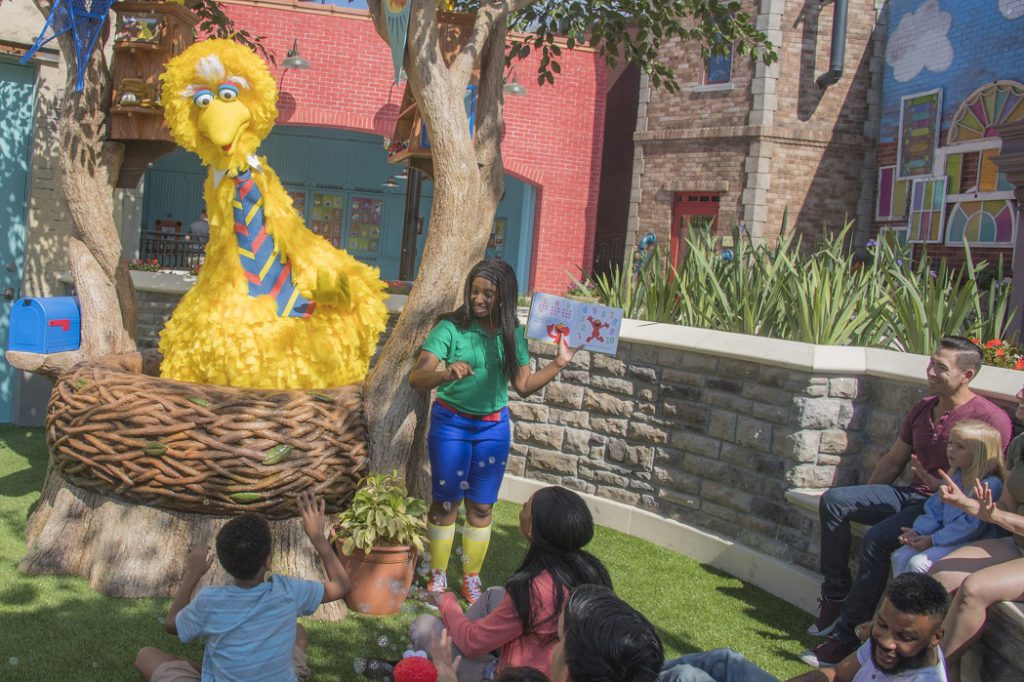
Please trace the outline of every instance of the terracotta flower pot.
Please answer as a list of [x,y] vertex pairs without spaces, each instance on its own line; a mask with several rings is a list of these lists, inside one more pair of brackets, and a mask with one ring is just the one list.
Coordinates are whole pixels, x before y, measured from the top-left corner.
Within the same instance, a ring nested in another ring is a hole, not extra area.
[[415,574],[416,553],[414,548],[405,546],[397,547],[375,547],[368,556],[361,549],[355,549],[350,557],[342,554],[339,547],[339,555],[342,563],[349,575],[353,586],[345,601],[350,608],[363,614],[383,616],[398,613],[407,596]]

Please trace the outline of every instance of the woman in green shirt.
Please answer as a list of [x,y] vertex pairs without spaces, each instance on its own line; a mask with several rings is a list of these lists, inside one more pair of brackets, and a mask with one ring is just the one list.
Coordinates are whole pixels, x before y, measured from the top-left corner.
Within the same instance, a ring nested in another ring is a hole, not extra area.
[[[438,389],[432,408],[428,444],[432,481],[432,500],[428,520],[431,572],[428,591],[441,593],[447,589],[446,571],[451,551],[459,505],[465,502],[466,524],[463,529],[463,596],[473,604],[483,592],[479,575],[490,539],[492,506],[496,501],[512,441],[507,409],[509,381],[523,398],[544,387],[570,362],[575,352],[563,339],[554,360],[532,373],[524,328],[519,324],[516,312],[518,285],[514,271],[504,260],[492,259],[478,262],[466,277],[463,306],[441,317],[423,345],[408,380],[411,387],[422,390]],[[446,369],[436,371],[442,360]]]

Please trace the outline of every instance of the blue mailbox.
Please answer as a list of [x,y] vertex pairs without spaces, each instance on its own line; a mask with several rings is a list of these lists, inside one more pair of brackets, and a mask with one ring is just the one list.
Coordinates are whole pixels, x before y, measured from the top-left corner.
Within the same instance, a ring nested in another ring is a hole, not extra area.
[[80,347],[81,335],[80,309],[76,297],[52,297],[48,298],[24,298],[15,302],[11,311],[8,350],[38,353],[54,353],[75,350]]

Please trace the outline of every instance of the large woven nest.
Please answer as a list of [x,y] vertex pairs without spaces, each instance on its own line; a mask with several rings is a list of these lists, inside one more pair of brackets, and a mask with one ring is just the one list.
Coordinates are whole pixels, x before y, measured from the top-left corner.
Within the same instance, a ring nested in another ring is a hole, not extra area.
[[95,492],[177,511],[220,515],[252,510],[271,518],[296,517],[295,496],[310,486],[326,499],[328,510],[337,510],[349,500],[366,469],[365,423],[359,386],[311,391],[246,389],[179,382],[156,377],[159,355],[130,353],[82,363],[58,379],[51,398],[46,421],[47,439],[54,466],[69,483]]

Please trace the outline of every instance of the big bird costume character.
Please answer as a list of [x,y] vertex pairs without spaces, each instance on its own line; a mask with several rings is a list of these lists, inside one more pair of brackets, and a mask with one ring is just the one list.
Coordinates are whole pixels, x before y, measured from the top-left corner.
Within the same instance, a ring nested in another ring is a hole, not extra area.
[[276,120],[277,87],[264,62],[252,50],[222,38],[198,42],[171,60],[161,78],[166,121],[177,144],[197,154],[210,169],[204,188],[210,231],[205,261],[195,286],[185,295],[161,334],[159,348],[163,355],[161,376],[185,381],[257,388],[320,388],[362,381],[387,316],[379,273],[307,229],[274,171],[254,154]]

